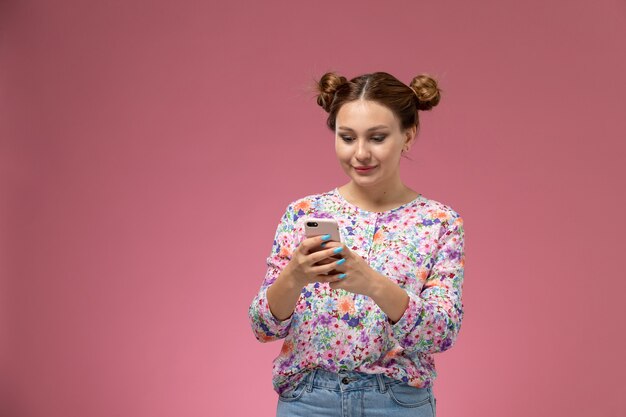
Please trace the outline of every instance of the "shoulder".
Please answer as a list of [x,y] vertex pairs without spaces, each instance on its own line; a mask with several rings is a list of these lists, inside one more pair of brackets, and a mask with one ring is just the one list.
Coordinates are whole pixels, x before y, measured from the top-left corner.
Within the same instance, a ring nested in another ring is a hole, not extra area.
[[437,223],[444,225],[462,224],[463,220],[459,212],[452,208],[451,205],[443,203],[443,202],[420,195],[417,204],[420,212],[421,212],[423,221],[428,222],[432,224]]
[[294,209],[301,209],[306,210],[310,207],[315,205],[322,201],[328,200],[332,195],[332,190],[327,192],[307,195],[297,199],[291,202],[288,206]]
[[297,199],[289,203],[285,211],[285,215],[290,217],[290,220],[295,221],[299,218],[302,217],[314,215],[325,209],[328,205],[334,201],[334,193],[332,190],[326,192],[307,195]]

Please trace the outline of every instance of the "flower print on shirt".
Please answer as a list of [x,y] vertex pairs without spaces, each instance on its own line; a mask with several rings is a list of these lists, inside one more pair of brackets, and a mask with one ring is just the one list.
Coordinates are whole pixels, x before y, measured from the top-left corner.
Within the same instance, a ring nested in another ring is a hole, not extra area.
[[[368,212],[349,203],[335,190],[305,197],[290,204],[280,220],[267,261],[267,271],[260,289],[250,306],[249,315],[254,335],[262,342],[283,339],[283,347],[273,364],[273,381],[275,390],[280,393],[295,387],[309,369],[320,368],[333,372],[344,370],[383,374],[417,387],[431,386],[436,376],[432,354],[449,349],[456,341],[463,315],[463,307],[461,299],[464,270],[464,228],[461,216],[448,206],[420,195],[413,201],[395,209],[383,212]],[[371,267],[398,284],[409,295],[409,306],[397,323],[391,324],[382,310],[369,297],[339,289],[332,290],[327,283],[312,283],[304,288],[291,317],[283,321],[278,320],[270,313],[265,292],[289,261],[294,250],[304,238],[303,220],[307,217],[334,218],[338,222],[343,243],[365,259]]]

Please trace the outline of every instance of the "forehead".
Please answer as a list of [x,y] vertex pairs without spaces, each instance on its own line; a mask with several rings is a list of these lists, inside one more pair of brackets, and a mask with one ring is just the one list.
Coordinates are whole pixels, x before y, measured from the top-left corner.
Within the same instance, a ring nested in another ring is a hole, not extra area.
[[399,121],[394,114],[389,108],[371,100],[357,100],[344,104],[339,110],[336,119],[336,127],[348,127],[355,130],[366,129],[372,126],[385,125],[393,129],[399,128]]

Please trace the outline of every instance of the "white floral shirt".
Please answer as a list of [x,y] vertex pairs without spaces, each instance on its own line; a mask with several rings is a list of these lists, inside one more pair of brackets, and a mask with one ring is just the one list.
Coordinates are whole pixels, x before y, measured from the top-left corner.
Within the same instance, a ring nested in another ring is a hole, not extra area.
[[[295,387],[307,371],[318,368],[333,372],[352,371],[383,374],[417,387],[431,386],[436,376],[435,366],[432,354],[449,349],[457,339],[463,315],[462,288],[464,272],[464,230],[462,217],[450,207],[420,195],[412,201],[397,208],[382,212],[369,212],[352,205],[335,189],[326,193],[308,196],[291,203],[287,208],[278,226],[270,255],[267,259],[267,272],[260,289],[250,306],[249,316],[254,334],[262,342],[284,339],[283,346],[273,365],[273,382],[276,392],[282,393]],[[341,290],[332,290],[327,283],[311,283],[303,289],[292,317],[283,321],[276,320],[268,307],[266,291],[289,261],[294,250],[305,237],[303,221],[307,217],[324,217],[337,219],[343,243],[366,260],[372,268],[395,282],[407,292],[410,301],[407,309],[397,323],[391,324],[384,313],[370,297]]]

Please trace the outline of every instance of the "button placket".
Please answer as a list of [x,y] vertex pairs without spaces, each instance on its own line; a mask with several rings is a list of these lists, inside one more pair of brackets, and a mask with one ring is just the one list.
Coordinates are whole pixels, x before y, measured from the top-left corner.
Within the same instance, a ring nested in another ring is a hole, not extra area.
[[375,234],[378,221],[378,213],[373,212],[366,217],[370,222],[367,229],[367,257],[366,259],[368,262],[371,257],[373,244],[374,243],[373,239]]

